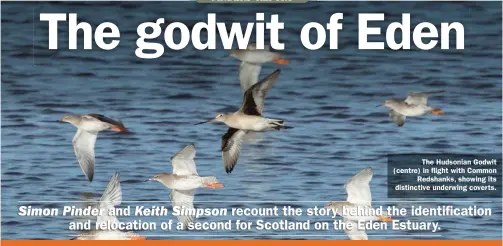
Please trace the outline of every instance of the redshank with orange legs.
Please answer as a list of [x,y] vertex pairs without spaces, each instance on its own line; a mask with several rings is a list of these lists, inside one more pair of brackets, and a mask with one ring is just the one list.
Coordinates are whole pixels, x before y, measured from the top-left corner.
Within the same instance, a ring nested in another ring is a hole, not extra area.
[[80,115],[68,114],[63,116],[58,122],[63,123],[69,123],[73,125],[78,129],[72,141],[74,147],[74,151],[80,166],[89,181],[93,180],[94,173],[95,157],[94,148],[98,133],[101,131],[109,129],[118,132],[127,132],[128,130],[123,124],[122,122],[115,120],[99,114],[90,114]]
[[263,64],[270,62],[278,64],[285,65],[290,63],[288,60],[284,59],[282,55],[278,52],[270,51],[269,46],[264,46],[264,49],[257,49],[256,44],[249,44],[246,49],[234,49],[225,57],[229,56],[233,57],[241,61],[239,71],[239,77],[241,88],[243,93],[245,92],[252,86],[258,82],[261,70]]
[[[197,188],[222,188],[225,186],[218,182],[217,178],[213,176],[202,177],[198,175],[194,159],[196,154],[195,144],[189,144],[172,156],[170,160],[173,167],[172,173],[160,173],[155,175],[147,180],[145,181],[157,181],[161,183],[166,187],[172,190],[170,195],[170,199],[172,202],[172,206],[187,209],[194,209],[193,203],[194,199],[194,195]],[[193,215],[180,215],[176,217],[182,223],[184,228],[187,228],[188,224],[193,221]]]
[[404,125],[406,117],[415,117],[422,116],[428,113],[436,115],[442,115],[446,113],[438,108],[433,108],[427,105],[427,97],[433,94],[441,93],[444,91],[431,91],[429,92],[411,92],[405,100],[385,100],[384,104],[377,106],[385,106],[391,109],[389,112],[390,118],[400,127]]

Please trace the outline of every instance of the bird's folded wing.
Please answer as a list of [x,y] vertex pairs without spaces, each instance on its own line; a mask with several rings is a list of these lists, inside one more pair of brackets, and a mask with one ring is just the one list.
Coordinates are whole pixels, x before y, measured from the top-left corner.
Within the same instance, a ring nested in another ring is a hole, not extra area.
[[73,143],[75,153],[79,164],[82,170],[91,182],[93,180],[94,172],[95,153],[94,152],[95,143],[97,138],[97,132],[89,132],[79,129],[78,130],[72,141]]
[[[368,238],[366,232],[363,230],[358,230],[357,223],[357,221],[354,221],[344,218],[343,221],[345,225],[345,234],[352,240],[368,240]],[[348,227],[351,227],[351,229],[348,229]]]
[[102,215],[97,217],[97,223],[106,223],[107,221],[110,223],[118,223],[116,216],[110,214],[110,209],[114,209],[115,206],[120,205],[122,198],[122,193],[119,178],[119,173],[115,173],[112,177],[99,202],[98,207],[103,211]]
[[189,144],[182,149],[174,155],[172,156],[170,160],[173,166],[173,174],[180,175],[178,176],[193,175],[198,175],[194,159],[196,154],[195,144]]
[[399,113],[394,110],[390,110],[389,113],[389,115],[392,121],[396,123],[399,127],[403,126],[405,122],[406,116]]
[[346,182],[345,187],[347,194],[347,201],[353,204],[360,205],[371,206],[371,201],[372,201],[370,188],[369,183],[372,178],[373,174],[372,169],[369,167],[364,169],[357,174],[351,178]]
[[[193,209],[194,207],[193,205],[195,189],[191,190],[172,190],[171,194],[170,195],[170,199],[172,202],[172,206],[175,207],[183,208],[188,209]],[[179,222],[183,224],[184,228],[184,229],[188,227],[186,226],[193,221],[193,216],[189,215],[181,215],[177,217],[179,221]]]
[[227,173],[231,173],[237,163],[240,153],[242,144],[246,131],[233,128],[229,128],[226,134],[222,135],[222,141],[221,148],[223,161],[224,163],[224,167]]

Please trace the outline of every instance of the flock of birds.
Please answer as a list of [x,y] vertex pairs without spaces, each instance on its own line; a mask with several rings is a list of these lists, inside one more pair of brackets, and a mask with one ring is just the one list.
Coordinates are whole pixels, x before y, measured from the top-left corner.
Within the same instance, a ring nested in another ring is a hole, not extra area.
[[[212,122],[222,122],[229,127],[221,140],[221,149],[224,169],[227,173],[231,173],[237,164],[245,136],[250,132],[260,132],[293,128],[286,125],[284,120],[268,118],[263,116],[264,101],[268,91],[277,81],[281,71],[278,69],[259,81],[262,64],[270,62],[284,65],[290,63],[280,53],[271,51],[267,46],[263,49],[257,49],[253,44],[244,49],[236,49],[231,51],[228,56],[240,59],[239,77],[241,88],[243,92],[243,101],[239,110],[233,113],[217,113],[216,117],[206,120],[195,125]],[[170,159],[173,167],[172,173],[159,173],[146,181],[158,181],[171,190],[170,198],[173,206],[182,206],[189,209],[193,208],[194,195],[196,188],[221,188],[225,186],[219,183],[216,177],[202,177],[198,175],[194,159],[196,153],[195,144],[189,144],[183,148]],[[118,132],[129,132],[123,123],[100,114],[90,114],[80,115],[68,114],[58,121],[73,124],[78,130],[72,140],[76,157],[81,168],[89,181],[93,181],[95,160],[94,147],[99,132],[108,129]],[[362,207],[369,211],[374,209],[371,206],[371,196],[369,184],[372,177],[372,168],[366,168],[347,181],[345,185],[347,196],[347,202],[331,202],[325,208],[334,210],[344,218],[344,222],[348,224],[354,224],[359,220],[371,220],[390,221],[389,216],[347,216],[342,213],[342,207]],[[405,100],[387,100],[381,105],[390,108],[389,115],[393,122],[398,126],[403,126],[407,117],[415,117],[427,114],[445,114],[441,109],[431,107],[427,105],[427,97],[440,91],[410,93]],[[108,211],[121,203],[122,197],[118,172],[110,181],[99,203],[99,207]],[[133,232],[113,231],[85,231],[74,239],[88,240],[115,239],[146,239]],[[344,230],[351,239],[367,239],[366,231],[354,230]],[[116,222],[117,218],[106,213],[98,217],[97,222],[108,221]],[[178,220],[186,228],[194,219],[190,216],[179,216]]]

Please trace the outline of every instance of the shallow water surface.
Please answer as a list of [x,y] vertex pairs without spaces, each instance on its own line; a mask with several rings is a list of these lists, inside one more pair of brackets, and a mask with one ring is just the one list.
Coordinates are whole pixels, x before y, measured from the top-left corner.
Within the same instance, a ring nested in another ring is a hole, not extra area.
[[[156,173],[172,171],[169,158],[188,142],[197,145],[197,167],[200,175],[216,175],[226,188],[213,190],[199,189],[196,195],[196,207],[265,207],[291,205],[304,208],[325,205],[327,200],[345,200],[343,182],[365,167],[373,167],[374,175],[371,185],[374,205],[423,206],[451,205],[492,207],[492,217],[448,217],[410,218],[414,220],[440,221],[441,231],[434,233],[423,231],[368,231],[370,239],[501,239],[501,200],[470,201],[463,199],[430,199],[420,202],[388,199],[386,191],[386,155],[402,153],[501,153],[502,126],[501,87],[501,2],[416,3],[332,2],[284,5],[221,5],[186,2],[141,3],[135,2],[76,2],[72,3],[2,3],[2,134],[2,237],[6,239],[30,238],[68,239],[73,233],[66,229],[72,217],[21,217],[17,215],[17,205],[56,207],[99,198],[114,172],[120,171],[124,205],[166,205],[170,192],[158,183],[142,182]],[[220,58],[226,53],[218,42],[218,49],[202,51],[189,47],[179,51],[167,50],[161,58],[150,60],[135,57],[136,27],[141,23],[163,17],[168,21],[181,21],[190,26],[199,21],[206,21],[206,13],[217,13],[218,22],[255,21],[255,12],[276,13],[286,25],[279,35],[286,47],[284,54],[292,63],[286,66],[268,64],[263,67],[261,78],[279,67],[282,71],[278,83],[269,91],[264,110],[266,117],[284,119],[295,129],[257,134],[245,144],[238,164],[231,175],[224,172],[220,151],[220,138],[227,128],[219,124],[192,125],[219,112],[233,112],[241,102],[240,89],[237,78],[238,62],[231,58]],[[434,23],[461,21],[465,29],[465,49],[390,51],[357,50],[357,12],[385,12],[388,21],[398,21],[401,13],[412,13],[412,24],[427,21]],[[77,12],[80,19],[95,25],[105,21],[115,22],[121,30],[120,46],[112,51],[103,51],[94,46],[92,50],[68,50],[66,27],[61,27],[59,50],[48,50],[47,24],[38,21],[38,12]],[[70,141],[77,130],[71,125],[54,123],[64,114],[99,113],[122,120],[132,132],[124,135],[109,131],[100,133],[96,146],[95,180],[89,184],[76,162]],[[389,120],[386,108],[375,108],[387,98],[405,97],[408,91],[444,90],[445,93],[430,97],[429,103],[444,110],[446,115],[430,115],[420,118],[408,118],[404,127],[398,128]],[[143,232],[164,239],[218,238],[225,239],[255,238],[288,239],[294,238],[347,239],[342,231],[244,232]],[[317,51],[309,51],[301,45],[299,36],[302,25],[311,21],[326,23],[335,12],[344,12],[343,30],[339,34],[339,50],[329,50],[328,45]],[[143,220],[161,222],[169,218],[148,217]],[[305,216],[268,219],[307,220]],[[231,217],[206,218],[197,221],[227,220]],[[313,217],[310,222],[331,220],[325,217]],[[122,216],[121,221],[135,220]]]

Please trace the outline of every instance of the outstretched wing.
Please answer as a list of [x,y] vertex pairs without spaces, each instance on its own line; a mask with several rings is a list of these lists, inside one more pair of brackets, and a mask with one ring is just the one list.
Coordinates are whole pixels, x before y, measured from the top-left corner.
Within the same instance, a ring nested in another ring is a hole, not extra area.
[[[244,61],[243,60],[240,64],[239,75],[240,83],[243,93],[245,92],[251,87],[258,82],[261,70],[262,64],[263,63],[255,63]],[[247,45],[247,50],[251,51],[254,50],[258,50],[256,46],[256,44],[252,43]],[[267,45],[264,45],[264,51],[267,51],[271,48]]]
[[119,178],[119,174],[117,171],[112,177],[100,200],[98,205],[99,209],[103,211],[102,215],[97,217],[97,223],[105,223],[109,220],[109,223],[118,223],[117,218],[113,215],[109,215],[110,209],[114,209],[115,206],[120,205],[122,198],[122,193]]
[[[193,205],[195,189],[191,190],[172,190],[172,191],[170,195],[170,199],[172,202],[172,206],[175,207],[183,208],[188,209],[193,209],[194,207]],[[189,215],[181,215],[177,217],[179,221],[179,222],[183,224],[185,230],[187,227],[187,225],[193,221],[193,216]]]
[[264,102],[267,92],[273,85],[277,80],[281,71],[278,69],[272,73],[262,80],[258,82],[248,89],[245,93],[243,97],[243,102],[239,111],[245,114],[250,115],[255,115],[260,116],[262,115]]
[[371,206],[371,193],[369,183],[372,178],[373,174],[372,169],[369,167],[364,169],[357,174],[351,178],[346,182],[345,187],[347,194],[347,201],[353,204]]
[[124,124],[120,121],[116,120],[113,119],[100,114],[88,114],[84,116],[89,116],[94,118],[100,121],[107,123],[111,125],[120,127],[125,128]]
[[172,156],[170,160],[173,166],[173,174],[180,175],[178,176],[193,175],[198,175],[194,160],[196,152],[195,145],[193,144],[189,144],[182,149],[174,155]]
[[251,87],[258,82],[258,80],[262,66],[259,64],[248,63],[248,62],[243,61],[240,63],[239,74],[239,78],[242,91],[245,92]]
[[412,92],[408,94],[408,96],[405,101],[407,104],[418,105],[427,105],[427,99],[430,95],[438,93],[442,93],[444,91],[431,91],[429,92]]
[[79,164],[86,177],[91,181],[93,180],[94,172],[95,155],[94,150],[95,144],[97,137],[98,132],[89,132],[79,129],[78,128],[77,132],[72,141],[73,142],[74,150],[76,156]]
[[399,113],[394,110],[390,110],[389,113],[389,115],[392,121],[396,123],[397,126],[401,127],[403,126],[405,122],[406,116]]
[[227,132],[222,136],[222,142],[221,146],[222,156],[224,164],[224,167],[227,173],[231,173],[237,163],[240,153],[242,144],[246,131],[233,128],[229,128]]

